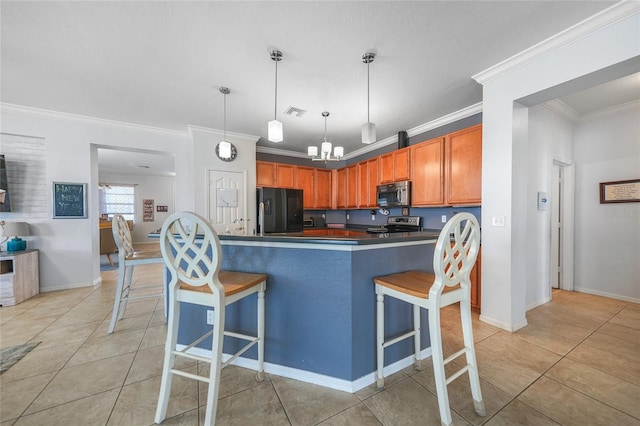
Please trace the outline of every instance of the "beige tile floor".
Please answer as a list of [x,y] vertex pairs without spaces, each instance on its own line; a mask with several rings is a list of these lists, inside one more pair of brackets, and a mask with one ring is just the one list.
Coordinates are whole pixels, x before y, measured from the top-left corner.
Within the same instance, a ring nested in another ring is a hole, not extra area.
[[[449,388],[454,423],[461,425],[640,425],[640,305],[585,294],[555,291],[551,302],[528,312],[529,325],[516,333],[505,332],[474,319],[474,334],[487,416],[482,418],[474,414],[466,375],[454,381]],[[0,377],[0,425],[152,425],[159,387],[164,336],[163,304],[156,300],[132,302],[112,335],[106,335],[113,300],[116,272],[103,272],[103,285],[96,289],[86,288],[41,294],[14,307],[0,307],[0,347],[7,347],[36,340],[41,344]],[[421,372],[408,368],[386,379],[386,388],[379,392],[374,385],[351,394],[271,375],[262,383],[256,382],[252,371],[235,367],[223,370],[217,421],[222,425],[440,425],[430,360],[424,360]],[[203,423],[206,388],[194,381],[178,377],[174,381],[166,425],[197,425]],[[454,306],[443,310],[444,346],[450,354],[461,340],[459,316]],[[136,285],[154,282],[162,275],[159,264],[135,268]],[[182,365],[188,369],[206,371],[206,367],[194,363]]]

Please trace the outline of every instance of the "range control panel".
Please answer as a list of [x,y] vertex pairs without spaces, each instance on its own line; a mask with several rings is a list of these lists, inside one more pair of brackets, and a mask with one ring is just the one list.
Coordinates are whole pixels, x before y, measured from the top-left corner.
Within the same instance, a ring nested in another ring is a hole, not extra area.
[[419,227],[421,218],[420,216],[391,216],[387,218],[387,225],[407,225]]

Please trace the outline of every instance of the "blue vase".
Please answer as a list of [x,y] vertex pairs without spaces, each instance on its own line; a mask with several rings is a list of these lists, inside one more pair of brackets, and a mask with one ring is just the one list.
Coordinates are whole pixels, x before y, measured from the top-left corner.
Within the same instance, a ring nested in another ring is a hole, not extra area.
[[6,248],[8,252],[12,252],[26,250],[26,240],[22,240],[22,239],[18,237],[14,237],[13,239],[7,242],[6,247]]

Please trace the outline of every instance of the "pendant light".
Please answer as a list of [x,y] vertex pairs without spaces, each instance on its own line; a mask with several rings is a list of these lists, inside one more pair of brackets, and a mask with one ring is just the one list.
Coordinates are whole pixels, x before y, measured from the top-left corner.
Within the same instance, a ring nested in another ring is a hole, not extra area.
[[367,123],[362,125],[362,144],[370,144],[376,141],[376,130],[375,123],[370,122],[369,111],[369,72],[369,64],[374,61],[375,57],[375,53],[371,52],[368,52],[362,55],[362,61],[367,64]]
[[271,59],[275,62],[275,90],[274,113],[274,119],[268,123],[268,140],[275,143],[282,142],[283,140],[283,126],[281,122],[277,121],[277,84],[278,80],[277,75],[277,66],[278,62],[282,60],[282,52],[278,50],[273,50],[270,54]]
[[216,153],[219,158],[223,160],[227,160],[232,157],[231,150],[232,144],[227,141],[226,134],[226,97],[231,91],[226,87],[220,87],[219,90],[224,96],[224,127],[223,140],[217,144],[216,149]]
[[332,144],[328,141],[327,136],[327,117],[331,114],[328,112],[323,112],[322,115],[324,117],[325,125],[324,140],[321,146],[320,158],[318,158],[318,146],[308,146],[308,155],[312,157],[312,161],[323,161],[326,163],[329,161],[339,161],[344,155],[344,149],[340,146],[336,146],[333,150],[333,157],[331,156]]

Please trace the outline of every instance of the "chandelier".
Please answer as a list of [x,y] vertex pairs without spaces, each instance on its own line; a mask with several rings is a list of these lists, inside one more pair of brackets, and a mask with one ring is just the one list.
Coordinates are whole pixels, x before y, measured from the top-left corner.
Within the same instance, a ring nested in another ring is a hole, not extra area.
[[324,116],[325,124],[324,141],[321,145],[320,157],[318,157],[318,146],[308,146],[308,155],[311,157],[312,161],[323,161],[326,163],[329,161],[339,161],[344,155],[344,148],[340,146],[336,146],[333,150],[333,158],[331,155],[332,148],[332,144],[327,139],[327,118],[330,113],[326,111],[322,113],[323,118]]

